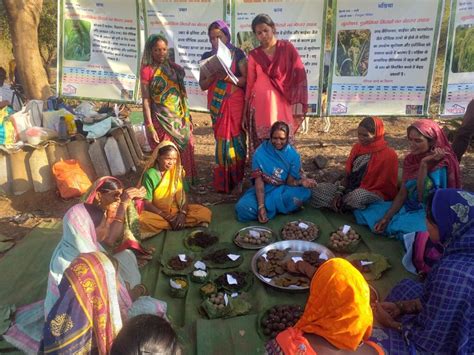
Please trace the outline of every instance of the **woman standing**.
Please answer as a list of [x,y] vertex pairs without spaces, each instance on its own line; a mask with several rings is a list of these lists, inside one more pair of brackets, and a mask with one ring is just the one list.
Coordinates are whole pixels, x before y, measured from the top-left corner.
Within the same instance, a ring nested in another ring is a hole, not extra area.
[[215,154],[216,167],[214,169],[214,187],[217,192],[231,193],[236,187],[239,192],[244,173],[246,154],[246,138],[242,128],[242,120],[244,104],[244,88],[246,84],[247,68],[247,62],[244,52],[232,44],[229,28],[222,19],[211,23],[208,29],[209,38],[213,50],[203,53],[202,60],[209,58],[217,53],[219,40],[228,47],[232,54],[232,61],[231,70],[239,80],[235,84],[229,77],[205,76],[201,73],[199,83],[202,90],[208,90],[208,107],[210,111],[216,143]]
[[268,138],[271,126],[277,120],[287,123],[290,129],[290,142],[294,135],[307,111],[308,99],[307,88],[307,78],[305,69],[301,59],[296,49],[290,42],[283,40],[278,40],[275,35],[276,29],[273,21],[267,14],[259,14],[252,20],[252,29],[261,45],[249,53],[246,93],[246,107],[244,123],[249,131],[249,148],[251,155],[262,142]]
[[168,60],[168,43],[166,38],[161,35],[151,35],[146,42],[141,69],[141,87],[143,99],[143,108],[148,140],[151,148],[154,149],[158,143],[164,140],[170,140],[174,142],[181,152],[182,161],[186,174],[189,183],[194,184],[197,175],[194,157],[194,142],[192,132],[192,124],[184,82],[185,73],[183,68]]

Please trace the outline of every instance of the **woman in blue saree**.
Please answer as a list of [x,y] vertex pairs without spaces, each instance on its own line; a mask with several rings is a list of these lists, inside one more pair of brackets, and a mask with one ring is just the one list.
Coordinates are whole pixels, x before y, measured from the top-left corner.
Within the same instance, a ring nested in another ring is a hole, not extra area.
[[474,323],[474,194],[459,189],[439,189],[427,199],[426,222],[431,240],[442,243],[445,247],[443,255],[428,275],[426,280],[423,284],[410,280],[404,280],[393,289],[385,301],[375,305],[374,316],[383,327],[374,329],[371,340],[382,346],[388,354],[474,354],[474,339],[473,335]]
[[290,132],[287,124],[278,120],[271,126],[270,138],[258,147],[253,157],[251,177],[254,181],[255,186],[246,191],[236,205],[237,217],[239,221],[250,221],[257,220],[262,224],[275,217],[277,213],[288,214],[300,208],[311,196],[310,188],[316,185],[316,181],[301,176],[301,162],[299,154],[288,142]]
[[439,188],[457,188],[461,187],[459,164],[443,131],[434,121],[427,119],[419,119],[407,128],[407,136],[410,143],[410,152],[405,158],[403,164],[403,177],[402,185],[393,202],[376,202],[370,205],[364,210],[354,210],[357,223],[367,225],[375,232],[398,237],[411,232],[426,231],[424,203],[429,193]]

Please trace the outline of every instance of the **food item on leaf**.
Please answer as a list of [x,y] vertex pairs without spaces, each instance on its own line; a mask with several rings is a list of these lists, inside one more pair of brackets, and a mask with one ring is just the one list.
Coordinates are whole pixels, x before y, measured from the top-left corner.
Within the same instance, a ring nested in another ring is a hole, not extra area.
[[264,335],[274,338],[280,332],[286,329],[286,328],[294,326],[299,319],[303,313],[303,309],[301,306],[293,305],[277,305],[268,310],[263,317],[261,321],[261,326],[262,326]]
[[190,256],[186,256],[186,261],[182,261],[179,256],[174,256],[169,259],[168,264],[169,267],[174,270],[179,271],[186,269],[193,261],[193,260]]
[[191,246],[197,246],[204,249],[210,246],[215,244],[218,240],[218,237],[213,235],[208,232],[204,231],[197,231],[192,233],[190,237],[188,239],[188,244]]
[[212,305],[219,309],[224,309],[225,305],[226,306],[223,292],[220,292],[216,294],[212,294],[209,298],[209,302],[210,301]]
[[[215,281],[216,285],[220,288],[225,288],[233,291],[237,291],[243,288],[247,285],[247,279],[246,281],[247,274],[246,272],[234,271],[236,272],[231,272],[225,273],[219,276]],[[228,274],[232,276],[233,278],[237,280],[237,284],[229,284],[228,281],[227,276]]]
[[290,222],[285,225],[282,230],[282,238],[285,240],[301,240],[310,241],[316,239],[319,231],[317,227],[313,223],[298,221],[296,222]]
[[227,255],[232,253],[231,252],[228,248],[222,248],[224,249],[219,249],[211,253],[204,256],[203,259],[207,261],[210,261],[217,264],[223,264],[227,262],[231,261]]
[[366,260],[353,260],[352,259],[351,264],[361,272],[364,273],[370,273],[371,271],[371,265],[373,264],[366,264],[366,263],[371,261]]

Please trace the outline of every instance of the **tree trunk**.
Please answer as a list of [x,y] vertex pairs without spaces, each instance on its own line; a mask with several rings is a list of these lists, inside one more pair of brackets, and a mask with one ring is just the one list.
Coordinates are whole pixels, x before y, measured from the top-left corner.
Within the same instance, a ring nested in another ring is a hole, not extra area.
[[9,24],[13,47],[13,51],[19,76],[26,95],[28,99],[46,99],[51,95],[51,91],[46,73],[44,69],[38,43],[38,27],[43,4],[43,0],[3,0],[7,15]]

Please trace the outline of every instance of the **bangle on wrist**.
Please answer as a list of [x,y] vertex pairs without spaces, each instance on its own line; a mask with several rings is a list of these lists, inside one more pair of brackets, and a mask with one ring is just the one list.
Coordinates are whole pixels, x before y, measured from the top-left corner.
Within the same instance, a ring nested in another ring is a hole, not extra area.
[[109,217],[110,221],[111,219],[113,223],[115,221],[122,223],[124,223],[124,219],[122,218],[123,219],[116,217]]
[[258,206],[258,210],[260,210],[265,209],[265,205],[263,204],[259,204]]
[[185,215],[187,215],[187,212],[184,210],[180,210],[179,213],[181,213]]
[[395,303],[399,310],[401,316],[402,315],[405,313],[402,301],[399,301]]

